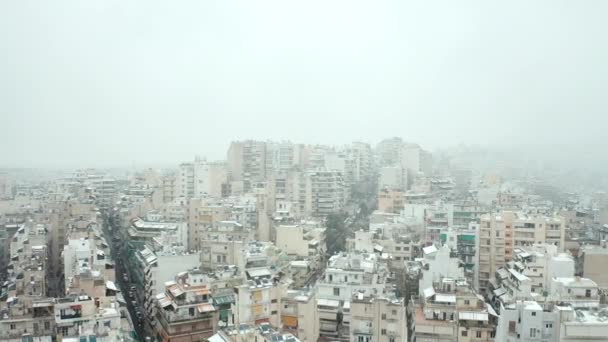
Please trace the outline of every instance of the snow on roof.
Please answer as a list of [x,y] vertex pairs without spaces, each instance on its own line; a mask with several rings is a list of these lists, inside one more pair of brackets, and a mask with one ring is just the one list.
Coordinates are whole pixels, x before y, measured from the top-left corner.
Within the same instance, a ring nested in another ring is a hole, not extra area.
[[459,320],[463,320],[482,321],[488,321],[488,313],[484,312],[472,312],[462,311],[460,312],[459,313]]
[[430,254],[436,252],[437,252],[437,248],[433,245],[422,248],[425,255]]
[[519,281],[523,281],[528,280],[530,279],[526,276],[520,273],[513,269],[509,269],[509,272]]
[[493,316],[498,317],[498,315],[492,306],[488,303],[486,303],[486,306],[489,314]]
[[107,280],[106,283],[106,288],[113,291],[119,291],[119,289],[118,289],[113,281]]
[[271,272],[267,268],[263,268],[261,269],[247,270],[247,272],[251,278],[263,277],[267,277],[271,276]]
[[499,297],[505,294],[507,291],[506,289],[501,287],[502,288],[499,288],[493,291],[495,296]]
[[226,342],[226,340],[218,334],[215,334],[208,338],[207,339],[208,342]]
[[525,310],[537,311],[541,311],[543,310],[542,308],[537,302],[533,301],[526,301],[524,302],[525,308]]
[[436,302],[449,303],[455,303],[456,301],[456,297],[455,295],[441,294],[436,294],[435,296],[435,300]]
[[339,301],[335,300],[325,299],[318,299],[317,304],[319,306],[325,306],[338,308],[339,306]]
[[432,287],[425,289],[424,290],[424,297],[427,298],[431,297],[436,294],[435,293],[434,289]]

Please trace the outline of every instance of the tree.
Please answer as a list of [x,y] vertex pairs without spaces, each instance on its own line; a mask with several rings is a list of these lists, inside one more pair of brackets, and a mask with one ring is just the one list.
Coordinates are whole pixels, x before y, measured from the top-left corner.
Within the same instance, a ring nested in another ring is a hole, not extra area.
[[332,255],[345,249],[345,244],[347,233],[347,228],[344,222],[346,218],[345,214],[337,213],[333,213],[328,215],[326,219],[326,242],[327,252]]

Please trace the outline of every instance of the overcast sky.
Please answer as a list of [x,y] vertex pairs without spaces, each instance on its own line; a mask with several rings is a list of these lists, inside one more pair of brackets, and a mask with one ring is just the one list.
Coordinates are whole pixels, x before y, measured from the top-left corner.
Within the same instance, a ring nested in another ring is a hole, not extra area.
[[608,100],[608,1],[510,1],[506,2],[482,1],[250,1],[81,1],[18,1],[0,1],[0,166],[98,166],[190,160],[196,153],[214,159],[224,158],[230,140],[250,138],[338,144],[360,139],[375,144],[384,137],[399,136],[432,148],[462,143],[488,145],[605,146]]

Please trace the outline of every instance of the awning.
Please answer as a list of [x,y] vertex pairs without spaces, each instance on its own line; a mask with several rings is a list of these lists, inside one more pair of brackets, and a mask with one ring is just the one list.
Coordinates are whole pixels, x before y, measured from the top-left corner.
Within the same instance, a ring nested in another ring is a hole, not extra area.
[[32,306],[33,306],[33,308],[45,307],[49,307],[53,306],[53,303],[51,302],[34,302]]
[[170,293],[175,297],[177,297],[183,294],[184,294],[184,292],[179,286],[175,285],[169,288]]
[[507,291],[506,289],[501,287],[502,288],[499,288],[493,291],[494,295],[498,297],[499,297],[505,294]]
[[319,306],[323,306],[339,308],[339,301],[335,300],[325,299],[318,299],[317,304]]
[[508,278],[509,274],[505,269],[501,268],[496,271],[496,272],[502,280]]
[[209,295],[210,291],[208,288],[201,288],[203,289],[199,289],[195,291],[195,294],[199,296]]
[[116,287],[115,283],[109,280],[107,280],[106,283],[106,288],[112,291],[118,291],[120,290]]
[[213,298],[214,304],[219,305],[235,303],[233,295],[226,295],[224,296],[214,296]]
[[200,313],[208,312],[212,312],[215,311],[215,307],[211,304],[206,303],[204,304],[197,305],[197,308]]

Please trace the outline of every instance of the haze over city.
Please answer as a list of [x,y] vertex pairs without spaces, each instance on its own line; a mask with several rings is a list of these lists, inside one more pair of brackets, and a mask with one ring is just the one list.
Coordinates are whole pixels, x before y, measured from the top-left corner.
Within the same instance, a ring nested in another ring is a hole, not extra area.
[[608,99],[608,1],[365,1],[326,0],[143,1],[0,1],[0,342],[608,342],[608,158],[606,138]]
[[432,149],[467,144],[501,148],[567,150],[574,157],[589,155],[605,161],[605,89],[608,78],[606,22],[607,2],[517,1],[501,5],[485,1],[420,3],[398,1],[362,2],[355,1],[305,2],[265,1],[208,2],[186,1],[176,4],[153,1],[45,2],[16,1],[0,3],[0,117],[3,133],[0,137],[1,166],[10,167],[118,166],[176,162],[196,154],[222,160],[230,141],[243,138],[285,140],[306,143],[344,144],[357,139],[374,144],[386,137],[399,136]]

